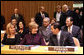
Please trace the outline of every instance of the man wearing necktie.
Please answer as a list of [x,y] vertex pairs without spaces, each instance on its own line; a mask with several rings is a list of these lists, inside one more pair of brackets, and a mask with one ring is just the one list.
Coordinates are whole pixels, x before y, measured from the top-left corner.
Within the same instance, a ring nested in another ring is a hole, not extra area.
[[63,29],[61,30],[66,31],[72,34],[72,36],[78,39],[80,43],[81,46],[82,44],[82,43],[81,39],[82,41],[80,31],[80,27],[73,25],[73,18],[71,17],[67,17],[66,20],[66,25],[61,28]]
[[40,7],[40,12],[38,12],[35,16],[35,21],[39,26],[40,27],[41,27],[43,23],[43,19],[46,17],[50,17],[49,16],[47,12],[45,12],[45,7],[43,6]]
[[68,32],[62,31],[61,28],[60,24],[57,22],[51,25],[51,29],[52,33],[49,40],[49,45],[52,46],[75,46],[74,42],[72,38],[72,35]]
[[24,21],[23,16],[22,15],[18,13],[18,9],[16,7],[14,10],[14,13],[11,17],[11,19],[16,18],[17,22],[21,21],[20,20]]

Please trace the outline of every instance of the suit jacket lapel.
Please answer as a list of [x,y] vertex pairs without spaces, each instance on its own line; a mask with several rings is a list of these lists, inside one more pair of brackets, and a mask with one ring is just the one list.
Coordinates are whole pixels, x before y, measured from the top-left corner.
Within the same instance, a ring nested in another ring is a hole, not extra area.
[[74,26],[73,24],[72,31],[72,36],[75,31],[74,30]]
[[60,39],[60,46],[64,45],[63,44],[64,39],[63,34],[63,32],[61,32]]
[[58,47],[58,43],[57,36],[55,35],[53,35],[54,39],[53,37],[53,41],[56,47],[57,45]]

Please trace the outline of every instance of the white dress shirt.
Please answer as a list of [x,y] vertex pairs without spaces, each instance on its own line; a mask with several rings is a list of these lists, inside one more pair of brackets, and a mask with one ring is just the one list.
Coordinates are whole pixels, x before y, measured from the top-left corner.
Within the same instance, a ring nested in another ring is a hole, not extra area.
[[[73,25],[69,27],[68,28],[68,32],[72,34],[72,31]],[[69,29],[70,27],[70,31]]]
[[45,18],[45,14],[41,14],[43,13],[41,12],[40,11],[42,18]]
[[15,14],[15,17],[18,18],[20,16],[17,14]]
[[56,21],[60,21],[61,11],[59,14],[57,11],[56,17]]
[[57,35],[58,45],[59,47],[60,45],[60,41],[61,29]]

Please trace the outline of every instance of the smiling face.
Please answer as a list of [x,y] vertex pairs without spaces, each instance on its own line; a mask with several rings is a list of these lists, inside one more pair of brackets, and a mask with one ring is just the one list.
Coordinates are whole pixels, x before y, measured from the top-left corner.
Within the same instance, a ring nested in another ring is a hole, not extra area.
[[17,22],[16,19],[12,19],[12,21],[11,21],[14,26],[16,26]]
[[24,26],[22,22],[19,22],[19,27],[21,30]]
[[11,33],[15,33],[15,29],[14,25],[11,25],[9,28],[9,32]]
[[43,24],[46,28],[49,24],[49,22],[45,20],[44,19]]
[[32,34],[36,34],[38,30],[38,27],[34,27],[32,30]]
[[66,21],[66,26],[70,27],[73,23],[74,22],[69,20],[71,19],[67,18]]

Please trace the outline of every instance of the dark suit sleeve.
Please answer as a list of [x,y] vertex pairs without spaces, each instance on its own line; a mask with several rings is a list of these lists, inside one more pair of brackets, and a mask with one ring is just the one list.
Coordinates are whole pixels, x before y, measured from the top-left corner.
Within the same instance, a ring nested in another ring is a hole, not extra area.
[[42,36],[41,35],[41,39],[40,42],[41,40],[41,45],[45,46],[46,45],[44,41]]
[[77,37],[81,45],[82,42],[81,39],[80,29],[79,27],[77,34],[78,37]]
[[44,15],[45,13],[45,17],[49,17],[49,14],[45,12]]
[[38,12],[35,16],[35,22],[38,23],[38,18],[40,18]]
[[52,39],[52,36],[50,36],[49,42],[49,46],[55,46]]
[[16,36],[16,44],[17,46],[20,42],[20,39],[21,37],[18,33]]
[[54,12],[54,16],[52,17],[56,18],[56,12]]
[[2,44],[6,44],[7,34],[4,34],[3,41],[2,39]]
[[19,14],[20,18],[20,20],[24,21],[24,20],[23,16]]
[[25,36],[22,40],[19,45],[24,45],[26,41],[26,34]]
[[69,36],[67,38],[68,46],[75,46],[74,41],[71,34],[69,32],[67,36]]
[[14,13],[11,17],[11,19],[15,18],[15,17]]
[[4,16],[1,16],[1,23],[2,25],[5,24],[5,20]]

